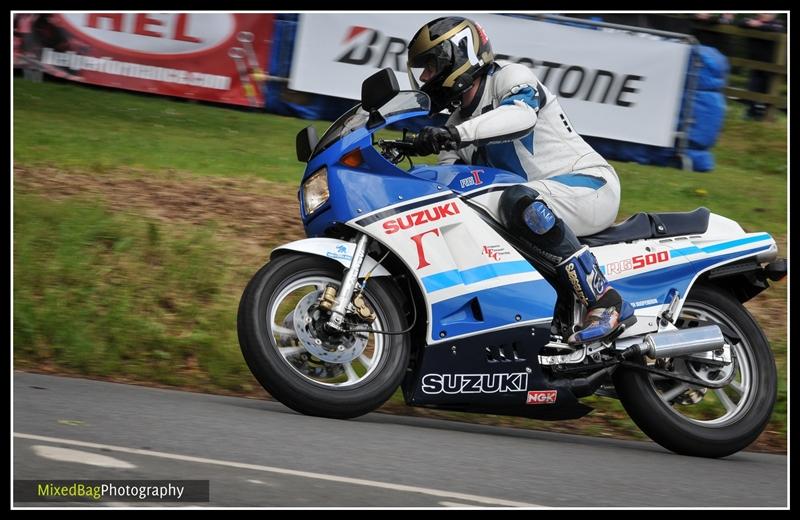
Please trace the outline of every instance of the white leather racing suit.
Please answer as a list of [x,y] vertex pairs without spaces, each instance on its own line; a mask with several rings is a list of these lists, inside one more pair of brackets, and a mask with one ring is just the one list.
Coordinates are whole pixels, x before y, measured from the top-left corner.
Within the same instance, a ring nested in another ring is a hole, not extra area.
[[[527,185],[538,192],[547,205],[579,236],[591,235],[609,227],[617,216],[621,192],[618,177],[613,168],[577,134],[556,98],[536,77],[530,68],[522,65],[498,60],[490,68],[472,103],[456,110],[446,123],[458,129],[464,147],[456,151],[442,152],[439,156],[439,164],[451,164],[458,161],[468,164],[491,166],[513,172],[527,178]],[[475,197],[474,201],[498,218],[498,202],[503,191],[495,191]]]

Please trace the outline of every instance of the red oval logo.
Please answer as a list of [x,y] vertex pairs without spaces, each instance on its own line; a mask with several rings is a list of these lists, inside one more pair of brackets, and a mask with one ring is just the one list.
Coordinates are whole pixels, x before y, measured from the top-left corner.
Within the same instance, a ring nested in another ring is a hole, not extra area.
[[231,37],[236,27],[235,15],[215,13],[211,14],[163,13],[76,13],[60,15],[66,24],[80,36],[103,48],[128,54],[145,54],[154,57],[172,57],[203,53],[219,46]]

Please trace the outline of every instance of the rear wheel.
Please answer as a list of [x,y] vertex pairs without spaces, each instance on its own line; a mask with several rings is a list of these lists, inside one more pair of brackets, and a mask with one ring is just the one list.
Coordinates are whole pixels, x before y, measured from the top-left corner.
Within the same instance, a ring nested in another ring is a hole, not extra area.
[[773,356],[766,338],[752,316],[732,295],[715,287],[696,286],[692,290],[675,324],[680,328],[687,328],[709,323],[724,325],[739,338],[739,342],[731,341],[731,363],[727,365],[704,363],[688,357],[653,360],[638,359],[642,363],[649,362],[659,368],[712,383],[727,382],[722,388],[715,389],[686,383],[634,369],[619,369],[614,376],[615,387],[624,407],[634,422],[651,438],[666,448],[681,454],[708,457],[723,457],[744,449],[760,435],[769,420],[777,396],[777,373]]
[[403,297],[388,279],[374,278],[369,281],[364,294],[367,304],[377,316],[371,324],[360,323],[357,328],[369,331],[332,335],[322,327],[328,316],[317,308],[317,302],[327,284],[338,288],[343,274],[342,265],[320,257],[297,254],[284,254],[272,260],[255,275],[244,291],[238,312],[238,331],[241,350],[253,374],[270,394],[291,408],[305,414],[337,418],[352,418],[375,410],[392,395],[404,376],[410,349],[408,335],[383,335],[379,331],[397,331],[405,328],[405,319],[398,307]]

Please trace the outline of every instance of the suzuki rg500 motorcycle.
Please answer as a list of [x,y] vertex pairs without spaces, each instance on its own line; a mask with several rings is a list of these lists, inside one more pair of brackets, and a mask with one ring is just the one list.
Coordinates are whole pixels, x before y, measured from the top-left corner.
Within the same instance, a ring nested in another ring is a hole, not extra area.
[[387,125],[429,114],[430,100],[420,91],[400,91],[392,71],[385,68],[362,83],[362,102],[343,115],[318,140],[312,126],[300,132],[297,139],[298,160],[308,163],[299,193],[302,220],[309,238],[279,246],[245,289],[237,315],[240,346],[252,373],[269,393],[295,411],[318,416],[347,419],[371,412],[389,399],[400,384],[408,405],[546,419],[577,419],[592,410],[577,399],[595,394],[619,399],[633,420],[652,440],[677,453],[709,457],[723,457],[749,446],[765,428],[776,398],[776,366],[765,334],[742,304],[787,274],[786,259],[777,259],[777,245],[768,233],[745,233],[737,223],[701,208],[689,213],[638,214],[602,232],[580,239],[590,246],[610,282],[635,308],[635,317],[611,340],[572,348],[563,341],[581,321],[582,305],[557,299],[552,267],[540,260],[526,241],[509,233],[480,205],[480,196],[527,180],[507,171],[466,165],[398,167],[411,150],[409,139],[373,141],[373,134]]

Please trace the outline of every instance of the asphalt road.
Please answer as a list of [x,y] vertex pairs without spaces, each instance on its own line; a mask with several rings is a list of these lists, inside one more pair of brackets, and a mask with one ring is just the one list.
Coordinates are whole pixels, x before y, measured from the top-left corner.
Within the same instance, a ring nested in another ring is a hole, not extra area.
[[[218,396],[18,372],[14,372],[13,479],[125,479],[197,479],[210,481],[210,501],[189,506],[254,507],[788,507],[786,456],[742,452],[718,461],[675,455],[650,442],[630,442],[373,413],[355,420],[341,421],[299,415],[277,402]],[[145,504],[132,497],[99,502],[100,506],[183,505],[187,504]],[[18,507],[43,505],[35,502],[13,502]],[[92,505],[86,503],[64,502],[50,505]]]

